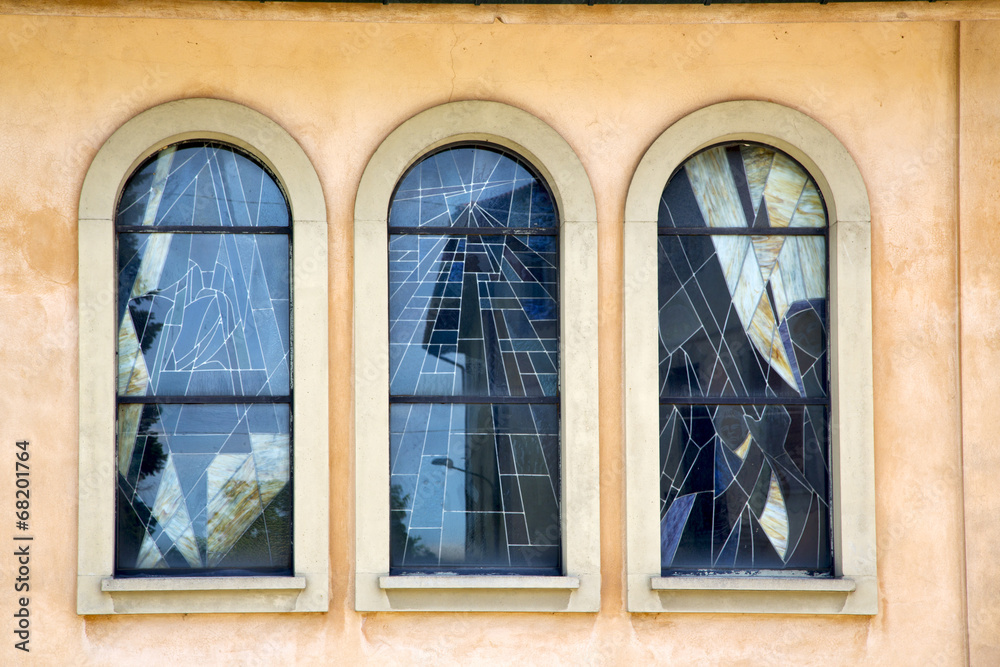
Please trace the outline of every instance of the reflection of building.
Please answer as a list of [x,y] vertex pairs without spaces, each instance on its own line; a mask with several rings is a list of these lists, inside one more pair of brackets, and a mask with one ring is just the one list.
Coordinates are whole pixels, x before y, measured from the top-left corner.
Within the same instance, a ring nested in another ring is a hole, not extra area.
[[[539,435],[550,441],[555,434],[539,433],[529,405],[505,403],[510,398],[555,396],[558,345],[557,266],[554,229],[538,229],[552,224],[550,196],[525,169],[504,155],[463,146],[431,157],[402,181],[395,204],[420,215],[410,218],[393,211],[394,241],[411,255],[397,254],[399,268],[390,290],[395,297],[391,310],[398,363],[393,379],[394,393],[413,387],[417,397],[433,397],[425,435],[403,438],[390,466],[413,451],[421,455],[412,504],[406,531],[436,556],[436,560],[408,546],[395,565],[404,570],[419,566],[467,568],[473,571],[504,571],[509,568],[554,567],[558,560],[558,462],[550,442],[546,462]],[[457,164],[479,174],[472,184],[460,167],[452,183],[446,170]],[[534,491],[534,478],[544,473],[548,487],[542,495]],[[409,227],[430,227],[437,222],[432,234],[405,235]],[[542,235],[515,234],[518,223]],[[450,422],[433,418],[436,410],[450,413]],[[402,345],[404,331],[411,343]],[[453,227],[439,226],[446,218]]]

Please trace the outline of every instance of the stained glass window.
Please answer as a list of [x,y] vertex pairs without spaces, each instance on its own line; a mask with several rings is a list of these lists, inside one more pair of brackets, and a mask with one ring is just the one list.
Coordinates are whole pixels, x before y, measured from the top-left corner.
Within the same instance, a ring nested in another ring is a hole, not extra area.
[[118,316],[116,575],[292,573],[291,519],[290,230],[288,205],[274,177],[254,158],[230,145],[189,141],[164,148],[141,165],[127,181],[116,212]]
[[392,572],[517,572],[558,575],[561,571],[559,424],[559,384],[558,219],[548,187],[526,162],[509,152],[479,145],[453,145],[423,158],[402,177],[393,196],[389,213],[390,409],[390,563]]
[[797,162],[771,147],[743,143],[714,146],[691,157],[670,179],[660,199],[658,222],[661,567],[663,574],[776,570],[832,574],[830,515],[827,222],[825,206],[815,182]]

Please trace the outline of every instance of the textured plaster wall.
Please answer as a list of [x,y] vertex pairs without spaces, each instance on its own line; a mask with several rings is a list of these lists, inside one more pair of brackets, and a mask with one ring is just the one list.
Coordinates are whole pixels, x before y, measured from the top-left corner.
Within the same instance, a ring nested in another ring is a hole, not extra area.
[[[80,3],[20,16],[17,4],[0,1],[0,432],[0,530],[0,664],[27,657],[13,650],[13,505],[13,441],[31,440],[32,501],[31,657],[43,664],[320,663],[510,662],[592,664],[963,664],[967,659],[964,535],[968,532],[974,664],[996,664],[1000,585],[993,556],[998,540],[994,480],[999,470],[990,411],[1000,392],[993,368],[999,360],[997,195],[987,185],[996,175],[996,116],[998,23],[961,27],[949,2],[911,19],[895,5],[824,14],[817,8],[769,7],[757,14],[730,8],[551,8],[492,15],[489,8],[274,7],[243,3]],[[192,96],[218,97],[251,106],[286,127],[313,161],[325,192],[330,229],[331,603],[329,614],[79,617],[75,615],[77,448],[76,210],[83,177],[96,149],[121,123],[154,104]],[[872,207],[875,423],[880,614],[872,618],[712,615],[630,615],[623,610],[624,491],[622,401],[622,216],[629,179],[644,150],[671,122],[707,104],[740,98],[775,101],[811,115],[833,132],[853,156],[868,187]],[[355,189],[370,154],[394,127],[426,107],[459,99],[493,99],[524,109],[556,128],[579,155],[593,184],[599,217],[602,612],[595,614],[357,614],[353,609],[353,427],[351,423],[351,231]],[[965,17],[989,15],[989,5],[969,3]],[[977,111],[960,123],[959,101]],[[969,154],[959,161],[958,128]]]
[[1000,78],[996,66],[1000,59],[1000,33],[988,23],[970,22],[962,25],[961,80],[962,122],[960,132],[962,150],[960,168],[966,176],[961,183],[961,295],[963,391],[963,450],[965,481],[965,518],[969,612],[970,655],[973,664],[1000,664],[1000,573],[996,555],[1000,537],[997,517],[1000,512],[1000,495],[997,491],[997,481],[1000,477],[1000,449],[997,445],[996,412],[1000,397],[1000,270],[1000,200],[997,183],[1000,170]]

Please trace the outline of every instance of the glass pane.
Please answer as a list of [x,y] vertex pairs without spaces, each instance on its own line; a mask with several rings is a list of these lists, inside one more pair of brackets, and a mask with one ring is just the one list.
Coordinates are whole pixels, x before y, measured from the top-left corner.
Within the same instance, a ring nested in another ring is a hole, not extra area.
[[266,395],[288,395],[290,388],[289,357],[289,257],[288,236],[278,234],[118,234],[118,296],[119,300],[118,391],[121,396]]
[[291,570],[290,410],[288,405],[163,405],[120,404],[118,409],[117,436],[117,527],[116,570],[120,573],[169,570],[171,574],[213,568],[213,573],[247,570],[288,574]]
[[467,146],[448,149],[421,160],[402,179],[394,195],[389,218],[389,226],[422,227],[552,227],[557,225],[554,205],[545,185],[517,158],[491,149]]
[[438,571],[442,569],[470,572],[528,572],[556,575],[560,570],[560,491],[558,406],[554,405],[474,404],[394,404],[390,406],[391,534],[391,566],[394,572],[427,570]]
[[660,235],[658,243],[660,398],[667,401],[671,397],[827,397],[826,242],[822,236],[684,236]]
[[665,574],[696,570],[803,570],[829,572],[832,566],[830,557],[828,424],[826,406],[679,406],[661,405],[660,468],[661,565]]
[[390,389],[392,395],[557,396],[559,335],[557,238],[553,236],[488,235],[484,236],[391,235],[390,242]]
[[795,227],[824,228],[827,223],[824,203],[815,182],[799,164],[780,151],[762,145],[732,144],[708,149],[690,158],[672,178],[663,191],[659,208],[659,225],[665,227],[758,228],[762,229]]
[[254,160],[231,147],[202,143],[187,143],[168,147],[160,151],[133,174],[124,188],[116,219],[117,225],[246,226],[288,226],[289,212],[284,196],[274,178]]

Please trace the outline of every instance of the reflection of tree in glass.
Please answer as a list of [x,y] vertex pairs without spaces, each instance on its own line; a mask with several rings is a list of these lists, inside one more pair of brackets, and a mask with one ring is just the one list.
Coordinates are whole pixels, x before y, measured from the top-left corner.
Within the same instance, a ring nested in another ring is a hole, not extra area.
[[[127,305],[135,328],[140,337],[140,347],[143,353],[147,351],[164,325],[158,322],[151,311],[152,300],[158,290],[129,300],[129,296],[137,275],[141,258],[138,252],[137,235],[121,234],[118,238],[118,253],[119,277],[118,287],[119,321],[125,316],[125,309]],[[138,481],[161,472],[167,459],[167,454],[152,428],[159,419],[158,412],[155,407],[144,408],[137,433],[145,438],[145,446],[141,454],[141,463],[138,474]]]
[[117,238],[118,268],[118,322],[120,323],[124,315],[126,306],[138,273],[140,265],[140,259],[138,245],[138,234],[119,234]]
[[[401,559],[403,554],[407,554],[407,560],[414,559],[426,559],[433,555],[431,551],[421,543],[423,538],[408,536],[407,527],[402,519],[401,512],[390,511],[390,530],[391,552]],[[411,502],[409,494],[403,495],[402,485],[390,485],[390,510],[402,510],[407,508]]]
[[160,291],[154,290],[148,294],[132,299],[129,308],[135,328],[140,338],[140,347],[143,353],[147,352],[164,325],[156,321],[155,315],[151,313],[152,297]]
[[124,317],[126,305],[130,313],[140,342],[141,351],[147,352],[162,328],[163,324],[157,322],[151,311],[152,301],[158,290],[130,299],[131,292],[135,283],[141,263],[141,256],[139,246],[139,234],[119,234],[118,239],[118,310],[119,324]]
[[[156,485],[160,474],[164,468],[169,454],[155,433],[159,419],[157,406],[147,406],[143,409],[137,434],[137,447],[133,454],[133,460],[138,456],[140,460],[137,473],[130,471],[126,480],[119,478],[118,541],[118,567],[129,569],[137,566],[139,551],[147,533],[156,534],[158,522],[142,499],[142,493],[147,493],[139,486],[148,478],[149,485]],[[133,481],[132,474],[137,476]]]
[[143,410],[138,431],[139,435],[144,438],[145,442],[138,478],[139,482],[148,476],[160,473],[164,468],[168,455],[152,428],[159,420],[158,409],[154,406],[148,406]]
[[146,534],[146,527],[143,523],[144,519],[149,521],[151,531],[155,529],[156,521],[149,513],[140,500],[135,499],[142,511],[141,519],[130,500],[129,496],[125,491],[125,486],[119,478],[118,497],[117,526],[117,566],[123,568],[132,568],[136,566],[141,545]]

